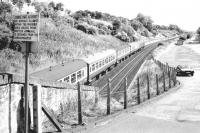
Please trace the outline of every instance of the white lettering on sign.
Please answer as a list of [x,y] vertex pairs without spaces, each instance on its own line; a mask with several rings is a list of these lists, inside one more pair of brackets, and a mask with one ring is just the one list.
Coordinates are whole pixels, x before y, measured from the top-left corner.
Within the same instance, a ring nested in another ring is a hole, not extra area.
[[27,14],[25,15],[15,15],[14,18],[14,41],[40,41],[38,40],[39,36],[39,15],[37,14]]

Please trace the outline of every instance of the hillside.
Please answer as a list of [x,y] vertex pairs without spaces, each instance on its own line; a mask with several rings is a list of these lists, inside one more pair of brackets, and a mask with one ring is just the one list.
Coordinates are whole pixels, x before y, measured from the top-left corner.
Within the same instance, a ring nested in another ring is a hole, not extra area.
[[[144,39],[148,39],[153,38],[158,36],[162,37],[173,36],[171,35],[182,33],[179,27],[172,28],[165,26],[160,26],[153,24],[153,20],[148,16],[140,14],[135,18],[131,20],[126,18],[113,16],[106,13],[86,11],[78,11],[74,13],[70,12],[69,10],[65,10],[63,15],[63,10],[62,3],[52,4],[52,2],[48,3],[40,2],[33,2],[31,5],[36,8],[36,12],[41,12],[40,31],[40,42],[38,45],[37,52],[30,55],[30,72],[36,71],[56,64],[70,60],[74,58],[80,58],[93,53],[107,49],[115,49],[121,46],[131,42],[138,41]],[[11,3],[1,2],[0,7],[4,7],[4,11],[7,10],[6,16],[4,13],[3,15],[3,10],[0,10],[0,21],[1,24],[0,29],[0,72],[10,72],[15,73],[22,74],[24,69],[24,61],[22,53],[20,52],[21,46],[24,42],[16,42],[12,41],[12,27],[13,27],[11,14],[17,13],[16,6]]]

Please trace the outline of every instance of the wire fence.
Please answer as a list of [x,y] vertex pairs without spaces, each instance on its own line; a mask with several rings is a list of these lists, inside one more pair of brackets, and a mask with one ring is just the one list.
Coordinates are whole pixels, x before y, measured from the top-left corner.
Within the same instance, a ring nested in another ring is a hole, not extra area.
[[[58,131],[62,132],[62,128],[68,128],[75,124],[81,125],[82,124],[88,122],[88,117],[95,119],[100,116],[108,115],[116,111],[128,108],[130,106],[136,105],[141,103],[156,96],[160,95],[176,85],[177,84],[176,77],[176,69],[153,58],[153,61],[159,66],[163,73],[147,74],[140,75],[134,78],[132,75],[136,75],[132,72],[120,82],[119,87],[112,92],[112,86],[110,80],[108,80],[107,85],[107,90],[102,94],[98,94],[98,88],[85,86],[79,83],[75,86],[70,87],[65,84],[59,83],[53,83],[43,82],[41,90],[41,100],[43,112],[43,123],[45,127],[43,125],[43,131]],[[3,73],[1,77],[3,81],[1,85],[6,87],[0,89],[1,93],[0,98],[5,97],[5,92],[9,100],[8,105],[9,115],[8,120],[9,118],[7,129],[12,132],[16,131],[17,126],[14,126],[15,130],[11,128],[13,120],[11,113],[13,106],[17,106],[17,104],[11,104],[11,102],[14,98],[13,96],[16,91],[12,91],[13,85],[19,85],[23,86],[25,84],[17,78],[13,78],[13,75],[7,73]],[[29,102],[31,110],[31,115],[35,111],[33,110],[34,100],[30,97],[34,97],[33,93],[35,84],[34,84],[33,79],[30,83],[30,89],[32,89],[30,96]],[[33,114],[30,119],[33,121],[34,119]],[[31,122],[31,127],[33,128],[34,122]],[[49,128],[52,122],[53,124],[53,128]],[[131,78],[136,80],[131,82]],[[18,96],[18,100],[20,100],[20,96]],[[17,112],[17,108],[13,111]],[[19,94],[20,90],[16,93]],[[88,113],[88,108],[90,109]],[[16,113],[12,115],[17,115]]]

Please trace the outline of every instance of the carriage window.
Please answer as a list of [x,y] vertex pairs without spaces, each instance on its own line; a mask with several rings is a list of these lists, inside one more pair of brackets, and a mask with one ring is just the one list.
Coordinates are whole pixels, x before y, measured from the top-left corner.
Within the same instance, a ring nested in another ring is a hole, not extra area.
[[92,71],[96,70],[95,69],[95,64],[93,64],[92,67]]
[[69,81],[69,77],[68,75],[65,79],[64,77],[64,81],[69,82],[71,81]]
[[111,57],[109,57],[108,62],[112,61],[111,60]]
[[99,67],[103,66],[102,65],[102,61],[99,61]]
[[75,83],[76,81],[76,73],[75,73],[71,75],[71,83]]
[[105,63],[108,63],[108,58],[106,58]]
[[84,70],[82,70],[82,77],[84,77]]
[[104,60],[102,60],[102,66],[104,66]]
[[81,76],[81,71],[78,71],[77,74],[77,80],[79,80],[80,79],[82,75]]
[[97,70],[99,66],[98,65],[98,61],[96,64],[96,68]]

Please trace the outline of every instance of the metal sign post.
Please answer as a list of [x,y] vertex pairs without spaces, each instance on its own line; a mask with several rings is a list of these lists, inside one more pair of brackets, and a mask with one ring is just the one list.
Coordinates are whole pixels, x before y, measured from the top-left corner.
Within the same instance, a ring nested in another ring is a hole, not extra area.
[[28,101],[29,95],[29,88],[28,90],[29,82],[29,75],[28,70],[29,66],[28,68],[29,62],[29,48],[31,44],[31,42],[26,42],[26,47],[25,62],[25,91],[24,89],[25,93],[25,133],[28,133],[29,131],[29,126],[30,128],[29,121],[29,113],[28,115],[29,109],[29,101],[28,103],[29,99]]
[[14,32],[14,36],[13,40],[16,41],[20,41],[25,42],[25,45],[22,45],[22,49],[24,48],[25,50],[21,52],[25,52],[25,91],[25,115],[24,113],[25,119],[25,129],[25,133],[29,133],[30,126],[29,113],[29,88],[28,90],[29,82],[29,75],[28,71],[29,71],[28,67],[29,63],[29,53],[33,51],[32,50],[33,46],[30,45],[34,44],[31,42],[39,42],[39,20],[40,16],[37,14],[29,14],[29,12],[26,13],[28,14],[19,15],[15,15],[14,18],[14,25],[15,23]]

